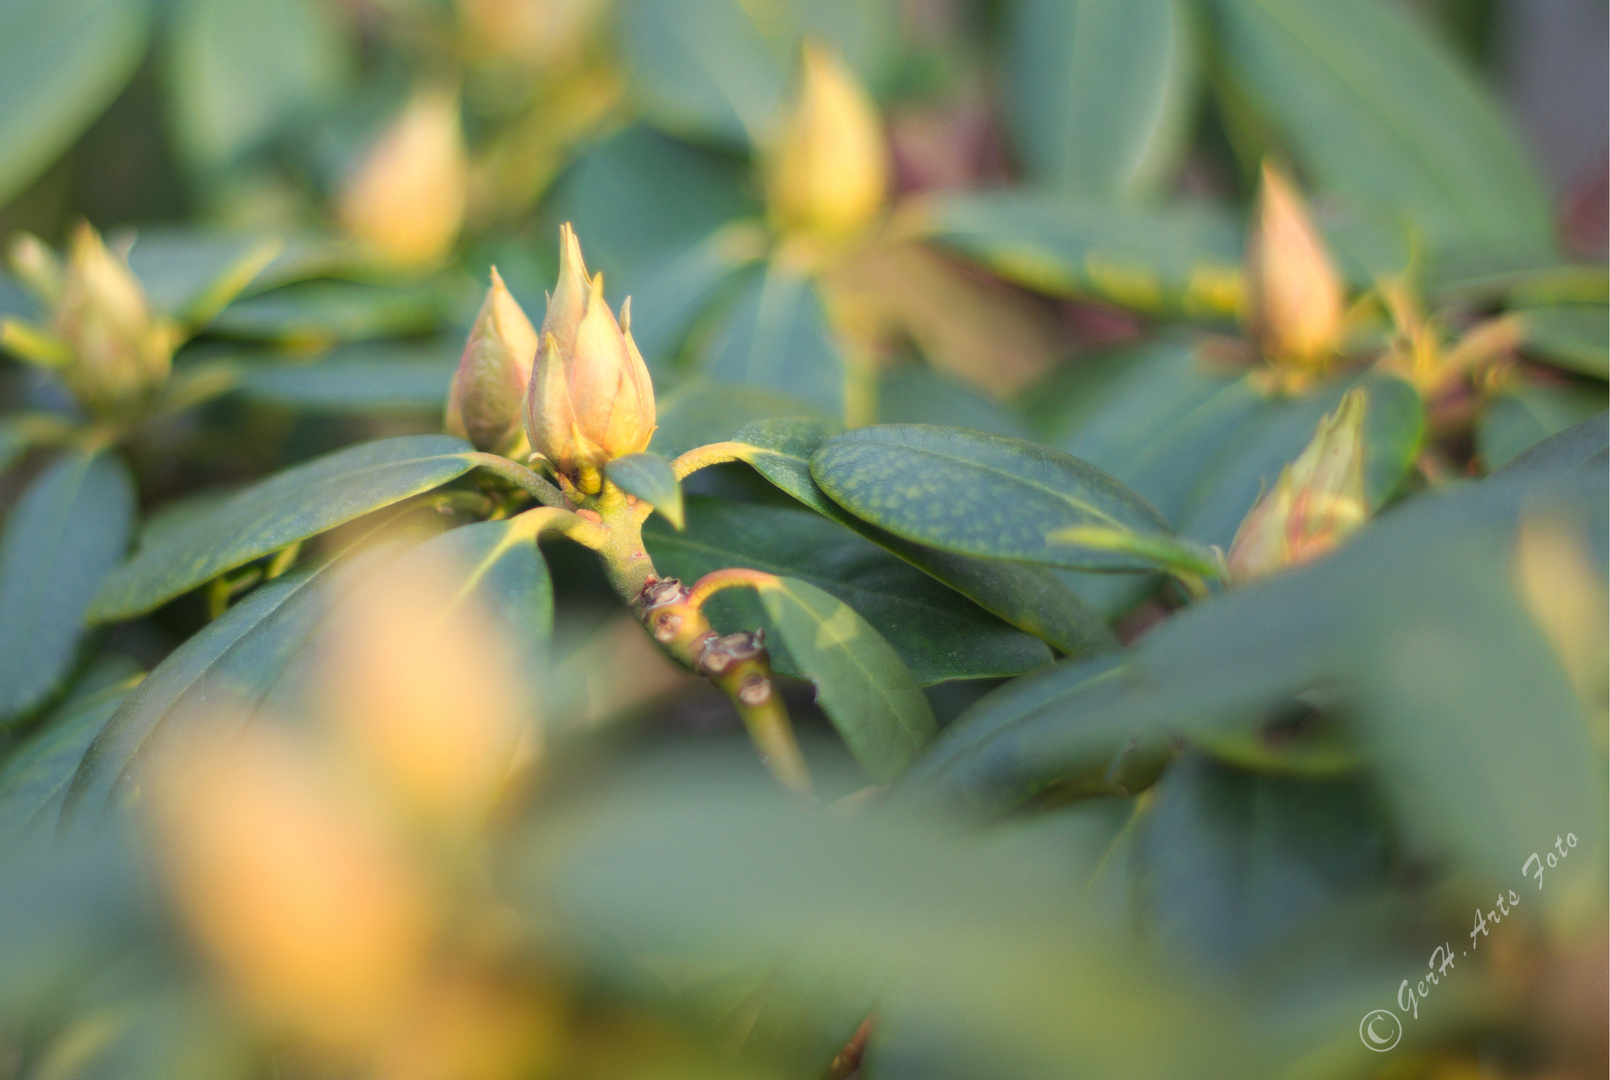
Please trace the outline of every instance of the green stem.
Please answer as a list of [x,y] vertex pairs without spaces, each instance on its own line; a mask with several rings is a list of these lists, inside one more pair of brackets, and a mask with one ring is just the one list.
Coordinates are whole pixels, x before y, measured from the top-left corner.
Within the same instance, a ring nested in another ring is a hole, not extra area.
[[682,480],[693,473],[709,466],[747,459],[746,454],[754,448],[739,442],[726,441],[704,445],[690,450],[679,456],[670,463],[677,480]]
[[560,489],[531,470],[508,459],[494,454],[478,452],[469,455],[477,467],[484,469],[508,481],[526,492],[542,505],[566,510],[573,509],[572,505]]

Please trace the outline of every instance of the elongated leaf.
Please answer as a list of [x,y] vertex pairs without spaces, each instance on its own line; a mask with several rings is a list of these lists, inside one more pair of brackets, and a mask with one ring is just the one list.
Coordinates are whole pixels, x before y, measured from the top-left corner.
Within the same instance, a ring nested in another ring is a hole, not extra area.
[[913,425],[887,425],[851,431],[825,442],[811,459],[812,478],[832,499],[854,515],[903,539],[959,554],[1079,569],[1120,570],[1146,569],[1158,565],[1150,554],[1048,539],[1055,533],[1074,527],[1095,525],[1117,535],[1165,541],[1172,535],[1163,518],[1140,497],[1092,465],[1043,446],[960,429]]
[[1525,347],[1529,353],[1562,368],[1603,379],[1610,377],[1610,312],[1604,305],[1575,304],[1519,309],[1516,313],[1522,321]]
[[817,289],[811,280],[775,262],[754,276],[717,333],[702,367],[716,381],[776,390],[794,395],[830,416],[843,414],[846,392],[845,362],[831,336]]
[[1610,441],[1610,423],[1603,412],[1599,415],[1560,432],[1533,445],[1509,461],[1499,472],[1506,473],[1580,467],[1594,460],[1604,461]]
[[236,392],[248,398],[312,412],[348,414],[427,414],[440,412],[458,359],[454,345],[442,341],[427,344],[376,342],[339,347],[325,356],[307,362],[281,358],[256,360],[242,364],[235,384]]
[[668,461],[655,453],[641,453],[611,460],[606,466],[606,477],[624,492],[650,504],[676,528],[681,529],[684,523],[683,495],[679,482]]
[[90,611],[95,621],[116,621],[146,612],[228,570],[295,542],[441,485],[467,472],[474,464],[473,450],[464,441],[445,436],[406,436],[363,444],[305,463],[263,481],[151,539],[106,579]]
[[840,426],[823,421],[781,419],[764,421],[745,426],[733,438],[750,449],[743,458],[776,486],[819,513],[851,529],[952,588],[1010,624],[1031,633],[1071,656],[1111,648],[1116,643],[1102,621],[1055,571],[1040,567],[1006,563],[952,554],[906,541],[847,513],[817,487],[810,475],[809,458],[826,440],[839,432]]
[[[853,607],[893,648],[921,684],[1018,674],[1050,662],[1052,654],[1042,642],[997,620],[961,596],[872,543],[814,513],[800,509],[733,503],[698,497],[690,500],[688,530],[680,534],[652,526],[645,530],[645,541],[659,571],[689,582],[719,568],[741,566],[807,581]],[[787,675],[804,675],[787,652],[774,649],[773,666]],[[731,631],[755,625],[745,604],[722,629]],[[714,606],[730,596],[737,602],[748,598],[733,590],[710,601]]]
[[0,103],[0,204],[6,203],[77,139],[131,78],[145,53],[151,12],[143,0],[6,0],[0,4]]
[[1489,471],[1498,469],[1535,444],[1603,412],[1607,404],[1604,387],[1561,386],[1521,383],[1487,401],[1477,419],[1476,430],[1477,450]]
[[1006,66],[1008,114],[1020,153],[1028,164],[1030,179],[1040,185],[1091,198],[1131,199],[1155,192],[1182,154],[1192,87],[1193,51],[1184,7],[1175,0],[1017,0],[1010,8],[1010,40]]
[[783,644],[803,675],[816,684],[818,701],[858,763],[876,783],[886,783],[899,774],[935,732],[934,716],[915,679],[888,643],[846,604],[813,585],[795,578],[779,577],[759,589],[761,601]]
[[215,332],[227,336],[284,343],[300,347],[327,346],[341,342],[424,333],[433,330],[441,316],[440,301],[430,287],[403,288],[345,281],[314,281],[284,287],[237,302],[221,313],[211,326]]
[[670,459],[701,445],[731,439],[739,429],[752,422],[774,417],[821,417],[821,411],[791,395],[759,388],[728,385],[697,379],[680,386],[660,402],[657,428],[649,449]]
[[1095,297],[1141,311],[1179,311],[1226,316],[1234,315],[1240,298],[1240,236],[1232,222],[1211,212],[1189,208],[1152,211],[1022,191],[943,197],[928,204],[923,217],[927,232],[934,240],[967,254],[1006,279],[1050,295]]
[[189,165],[202,170],[224,166],[284,130],[288,124],[311,114],[327,97],[337,91],[350,64],[332,12],[309,0],[280,0],[268,5],[245,0],[184,0],[173,13],[173,32],[168,49],[170,106],[177,143]]
[[1406,214],[1435,247],[1490,246],[1503,250],[1547,251],[1551,245],[1551,221],[1546,197],[1525,153],[1501,113],[1472,77],[1407,12],[1372,0],[1213,0],[1211,5],[1227,70],[1278,130],[1287,145],[1321,185],[1387,211]]
[[57,460],[29,486],[7,519],[0,543],[0,718],[9,719],[42,703],[65,679],[85,630],[85,617],[92,598],[128,544],[135,508],[134,484],[122,462],[115,455],[72,452]]

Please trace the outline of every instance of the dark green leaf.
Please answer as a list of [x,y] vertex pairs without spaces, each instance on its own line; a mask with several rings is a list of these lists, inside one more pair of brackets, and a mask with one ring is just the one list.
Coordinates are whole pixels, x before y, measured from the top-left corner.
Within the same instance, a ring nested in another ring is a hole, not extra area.
[[1488,245],[1499,249],[1547,251],[1552,243],[1552,222],[1547,199],[1525,153],[1500,110],[1474,78],[1405,11],[1371,0],[1213,0],[1211,6],[1228,75],[1253,101],[1320,185],[1391,213],[1406,214],[1435,248]]
[[56,461],[28,487],[9,516],[0,543],[0,716],[8,720],[38,705],[58,687],[67,674],[84,633],[86,612],[96,591],[123,554],[129,540],[135,509],[134,485],[122,461],[114,455],[70,452]]
[[458,362],[457,348],[450,342],[428,343],[385,342],[348,345],[312,360],[262,359],[243,366],[235,386],[238,393],[253,399],[313,412],[420,415],[439,412],[444,406],[447,391]]
[[1489,471],[1499,468],[1533,445],[1604,411],[1607,404],[1604,387],[1521,383],[1487,400],[1476,421],[1476,448]]
[[683,496],[680,484],[668,461],[657,454],[647,452],[614,459],[608,462],[605,469],[606,478],[624,492],[650,504],[675,527],[680,530],[684,523]]
[[1193,86],[1194,50],[1184,6],[1174,0],[1020,0],[1010,6],[1009,50],[1005,65],[1008,112],[1017,147],[1035,184],[1095,199],[1129,199],[1152,194],[1165,182],[1184,151]]
[[1521,319],[1524,347],[1527,352],[1562,368],[1603,379],[1610,377],[1610,310],[1603,305],[1580,304],[1518,309],[1514,312]]
[[220,574],[290,544],[441,485],[468,471],[475,463],[472,449],[464,441],[445,436],[407,436],[358,445],[287,470],[244,490],[143,544],[130,560],[107,577],[90,612],[95,621],[116,621],[146,612]]
[[220,314],[211,327],[214,332],[231,337],[278,342],[303,347],[422,333],[434,330],[441,316],[440,301],[433,290],[425,286],[402,288],[363,283],[325,280],[291,285],[235,303]]
[[703,363],[703,370],[716,381],[763,388],[795,395],[826,415],[842,416],[846,395],[846,364],[831,336],[814,281],[773,261],[763,272],[756,272],[714,336]]
[[[695,498],[690,501],[688,531],[677,535],[662,527],[645,529],[645,541],[659,571],[689,582],[720,568],[740,566],[807,581],[853,607],[894,648],[920,684],[1018,674],[1049,662],[1052,656],[1043,643],[1001,622],[891,554],[818,515],[802,510]],[[716,621],[719,629],[731,631],[757,625],[750,613],[759,606],[744,602],[740,611]],[[799,677],[804,674],[784,649],[774,649],[773,664],[782,673]],[[718,613],[729,595],[740,603],[748,598],[732,590],[710,601]]]
[[1033,436],[1027,420],[1015,410],[986,396],[971,386],[922,364],[906,364],[887,373],[880,380],[878,391],[878,420],[883,423],[930,423],[969,428],[1014,438],[1029,438]]
[[658,423],[650,449],[671,459],[700,445],[729,440],[737,430],[752,422],[773,417],[819,417],[821,412],[811,405],[784,393],[753,387],[735,386],[696,380],[679,387],[659,402]]
[[[1044,446],[961,429],[914,425],[887,425],[849,431],[824,443],[811,460],[812,477],[824,492],[854,515],[903,539],[958,554],[1079,569],[1118,570],[1148,569],[1160,565],[1150,545],[1169,543],[1173,537],[1165,521],[1140,497],[1090,464]],[[1052,540],[1053,534],[1081,527],[1110,530],[1111,548],[1104,540]]]
[[146,51],[151,11],[143,0],[5,0],[0,3],[0,112],[0,204],[7,203],[76,140],[132,77]]
[[1510,460],[1499,472],[1504,473],[1577,467],[1596,459],[1603,462],[1610,439],[1610,426],[1605,413],[1601,414],[1540,441]]

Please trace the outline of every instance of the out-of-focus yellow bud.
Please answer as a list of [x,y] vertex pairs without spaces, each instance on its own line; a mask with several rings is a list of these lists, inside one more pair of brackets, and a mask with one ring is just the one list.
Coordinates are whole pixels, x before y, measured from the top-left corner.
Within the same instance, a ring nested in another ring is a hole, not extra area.
[[1323,240],[1312,221],[1302,199],[1290,180],[1271,164],[1265,162],[1256,216],[1245,254],[1249,324],[1270,361],[1322,369],[1340,345],[1342,335],[1345,297],[1343,286]]
[[646,450],[656,425],[654,394],[648,370],[630,332],[630,299],[623,306],[619,324],[604,299],[602,274],[588,279],[575,232],[567,225],[562,228],[560,275],[541,330],[542,338],[526,399],[525,422],[529,443],[555,470],[589,493],[599,490],[598,470],[611,459]]
[[59,303],[64,281],[64,271],[61,261],[48,245],[32,234],[18,232],[9,246],[7,260],[14,274],[51,308]]
[[1246,580],[1310,560],[1330,550],[1365,523],[1368,513],[1364,482],[1363,424],[1368,400],[1362,389],[1349,390],[1336,412],[1322,419],[1311,442],[1294,462],[1284,469],[1275,487],[1261,498],[1240,525],[1226,563],[1233,579]]
[[456,0],[468,47],[477,58],[510,59],[543,71],[575,58],[586,44],[604,11],[603,0]]
[[79,223],[71,238],[53,324],[56,335],[69,346],[73,356],[62,372],[74,392],[85,405],[98,411],[118,408],[142,398],[167,378],[178,335],[171,322],[152,313],[143,289],[123,257],[108,250],[98,232],[86,222]]
[[518,457],[525,457],[522,415],[526,390],[538,346],[538,334],[494,267],[491,271],[491,285],[475,321],[450,388],[445,417],[445,431],[471,441],[478,449]]
[[382,256],[401,265],[423,265],[438,261],[449,251],[458,235],[465,213],[468,173],[457,94],[434,88],[419,91],[375,142],[346,183],[339,196],[338,215],[341,226],[350,235],[375,249]]
[[800,84],[782,119],[766,165],[769,215],[779,231],[811,234],[830,239],[854,235],[870,224],[884,203],[888,187],[886,153],[880,117],[870,97],[841,59],[825,45],[806,43]]
[[215,738],[193,728],[185,734],[202,736],[173,741],[148,779],[156,837],[171,891],[184,921],[246,1007],[271,1029],[334,1048],[370,1052],[387,1038],[421,982],[434,929],[435,903],[422,875],[384,822],[387,814],[336,771],[330,758],[261,717],[241,731],[241,721],[214,715]]

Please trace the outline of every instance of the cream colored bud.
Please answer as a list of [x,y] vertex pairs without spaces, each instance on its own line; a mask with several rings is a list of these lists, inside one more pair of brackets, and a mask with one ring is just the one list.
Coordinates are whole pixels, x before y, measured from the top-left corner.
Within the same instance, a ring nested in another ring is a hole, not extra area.
[[491,285],[472,328],[450,389],[446,410],[445,427],[448,433],[467,439],[480,450],[524,457],[520,450],[523,440],[522,411],[528,382],[538,347],[538,334],[494,267],[491,271]]
[[1275,487],[1261,498],[1240,525],[1226,562],[1233,578],[1246,581],[1286,567],[1301,564],[1327,552],[1364,524],[1369,514],[1365,492],[1363,426],[1368,400],[1362,389],[1348,391],[1336,412],[1322,419],[1311,442],[1291,465],[1284,469]]
[[1270,361],[1322,368],[1338,348],[1342,335],[1345,298],[1343,286],[1323,239],[1313,223],[1300,194],[1279,170],[1267,163],[1263,167],[1262,182],[1255,221],[1245,255],[1250,326]]
[[779,231],[807,233],[829,238],[850,236],[870,225],[885,201],[888,184],[886,154],[881,122],[876,107],[851,70],[826,46],[809,42],[804,49],[800,84],[781,121],[776,142],[767,161],[767,187],[770,217]]
[[338,215],[342,229],[386,258],[401,265],[433,264],[447,254],[457,237],[464,218],[468,171],[456,93],[428,88],[417,93],[368,151],[339,194]]
[[64,269],[60,259],[43,241],[30,233],[17,233],[9,246],[7,260],[14,274],[48,305],[53,307],[59,302],[64,282]]
[[631,336],[629,299],[623,309],[619,324],[604,299],[602,274],[588,280],[573,230],[564,227],[560,277],[543,324],[542,341],[526,398],[525,423],[531,448],[546,459],[552,468],[589,491],[596,490],[594,475],[608,460],[646,450],[655,427],[655,401],[647,367]]
[[152,313],[143,289],[123,257],[108,250],[97,231],[86,222],[81,222],[70,239],[67,262],[54,317],[54,331],[71,349],[72,357],[63,374],[79,399],[92,410],[116,409],[141,399],[168,377],[177,334],[170,323]]

